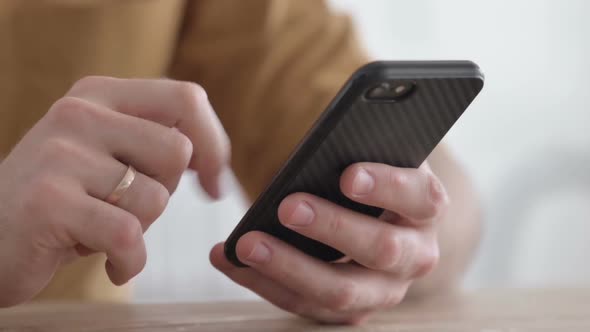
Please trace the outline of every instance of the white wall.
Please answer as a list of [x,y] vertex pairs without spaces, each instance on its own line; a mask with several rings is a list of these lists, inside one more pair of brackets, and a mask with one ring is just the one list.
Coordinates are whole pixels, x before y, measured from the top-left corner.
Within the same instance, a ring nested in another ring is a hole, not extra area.
[[586,15],[590,9],[590,1],[546,1],[531,0],[501,1],[445,0],[399,1],[373,0],[367,1],[335,0],[333,4],[342,9],[353,13],[369,51],[377,58],[396,59],[470,59],[478,62],[486,75],[486,85],[480,96],[446,139],[467,166],[480,189],[486,210],[487,230],[479,259],[468,279],[470,286],[504,285],[527,286],[560,283],[585,282],[590,275],[590,267],[582,263],[590,252],[590,243],[584,236],[590,233],[590,134],[588,130],[590,122],[590,61],[590,24]]
[[[334,7],[352,14],[371,54],[377,59],[471,59],[478,63],[486,75],[486,87],[446,139],[470,171],[481,193],[486,212],[486,234],[478,259],[467,280],[469,287],[508,285],[513,286],[584,283],[590,275],[590,265],[586,265],[590,251],[590,196],[590,71],[590,22],[586,17],[590,9],[590,2],[581,0],[559,1],[519,0],[515,1],[435,0],[410,1],[388,0],[333,0]],[[208,249],[212,244],[225,238],[245,209],[236,192],[225,202],[207,205],[186,176],[166,213],[148,234],[149,260],[146,269],[137,280],[138,300],[188,300],[250,297],[249,293],[233,285],[210,267],[207,259]]]
[[209,262],[209,251],[213,245],[225,239],[246,210],[238,188],[234,190],[220,202],[210,202],[205,193],[196,185],[197,181],[195,174],[184,174],[177,191],[171,199],[169,206],[159,220],[152,225],[145,237],[148,251],[148,261],[144,270],[135,280],[136,300],[141,301],[175,301],[216,300],[242,298],[254,298],[253,294],[235,284],[213,268]]

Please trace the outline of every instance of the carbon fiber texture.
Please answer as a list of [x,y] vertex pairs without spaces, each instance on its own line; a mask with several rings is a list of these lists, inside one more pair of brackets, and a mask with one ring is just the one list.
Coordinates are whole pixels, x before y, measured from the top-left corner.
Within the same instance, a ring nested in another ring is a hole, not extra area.
[[461,78],[412,78],[415,88],[411,95],[399,102],[367,101],[364,96],[365,90],[356,91],[352,99],[351,107],[336,121],[332,130],[324,133],[324,138],[309,156],[298,173],[291,177],[288,184],[282,186],[270,203],[246,215],[252,222],[245,224],[241,222],[241,233],[252,230],[259,230],[272,234],[305,252],[322,260],[329,261],[340,258],[342,254],[336,250],[314,240],[307,238],[284,227],[278,221],[277,208],[283,198],[292,193],[305,192],[313,194],[350,209],[375,217],[383,213],[381,209],[357,203],[345,197],[339,189],[340,175],[345,168],[354,163],[367,161],[383,163],[400,167],[419,167],[476,96],[482,87],[482,79],[462,77]]

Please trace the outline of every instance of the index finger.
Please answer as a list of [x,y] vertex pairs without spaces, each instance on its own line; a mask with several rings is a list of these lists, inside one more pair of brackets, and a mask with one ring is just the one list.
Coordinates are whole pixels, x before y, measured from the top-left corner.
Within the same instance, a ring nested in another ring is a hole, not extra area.
[[230,159],[230,146],[229,139],[219,119],[213,109],[203,88],[194,83],[160,79],[123,79],[95,76],[91,76],[78,81],[66,95],[81,98],[103,105],[116,111],[162,124],[168,127],[173,127],[178,129],[191,140],[194,150],[190,166],[198,172],[200,182],[204,189],[215,198],[220,195],[219,178]]

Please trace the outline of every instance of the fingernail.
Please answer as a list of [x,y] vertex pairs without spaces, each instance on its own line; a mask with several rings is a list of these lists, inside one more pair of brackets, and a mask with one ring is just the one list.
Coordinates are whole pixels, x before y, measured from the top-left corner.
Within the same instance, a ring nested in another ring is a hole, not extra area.
[[250,253],[246,258],[246,261],[256,264],[262,264],[267,262],[271,260],[270,259],[271,253],[269,248],[263,243],[260,242],[255,245],[253,249]]
[[373,178],[367,171],[362,168],[360,168],[357,173],[353,181],[352,190],[353,195],[359,196],[368,194],[373,190],[375,182]]
[[307,202],[301,201],[289,217],[287,221],[288,225],[299,226],[305,226],[311,224],[313,220],[314,216],[314,212],[310,205]]

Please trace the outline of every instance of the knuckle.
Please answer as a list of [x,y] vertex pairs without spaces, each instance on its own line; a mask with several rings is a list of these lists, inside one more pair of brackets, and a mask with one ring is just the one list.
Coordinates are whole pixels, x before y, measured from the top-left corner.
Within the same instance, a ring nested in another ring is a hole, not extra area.
[[438,245],[434,245],[423,253],[423,257],[417,262],[415,273],[411,276],[414,278],[419,278],[423,277],[427,275],[435,269],[438,264],[440,260],[440,253]]
[[208,98],[207,94],[204,88],[198,84],[191,82],[183,81],[178,83],[178,90],[182,101],[187,103],[187,104],[195,107],[195,108],[202,104],[203,102],[207,102]]
[[402,240],[398,233],[392,228],[389,227],[380,232],[379,236],[375,242],[374,257],[373,255],[372,268],[379,270],[385,270],[383,271],[391,270],[399,264],[402,258],[402,251],[403,249]]
[[74,97],[67,96],[61,98],[53,104],[48,112],[47,116],[50,122],[61,127],[66,126],[78,126],[83,123],[89,116],[96,115],[97,109],[90,103],[82,99]]
[[42,199],[58,196],[61,192],[58,179],[48,175],[40,176],[35,182],[33,191],[37,193],[38,197]]
[[170,130],[174,133],[171,136],[171,160],[173,160],[175,171],[181,172],[186,168],[192,156],[193,152],[193,145],[189,138],[185,135],[174,129]]
[[435,202],[431,200],[430,200],[422,207],[423,211],[422,215],[418,215],[416,216],[420,219],[429,220],[439,215],[442,208],[441,203]]
[[48,162],[51,160],[67,160],[73,157],[80,157],[81,152],[74,142],[64,138],[55,137],[47,140],[41,150],[41,157],[43,161]]
[[334,289],[334,290],[327,298],[328,301],[327,306],[329,310],[336,311],[348,311],[352,309],[356,303],[359,295],[358,292],[358,288],[357,284],[352,281],[345,281]]
[[333,211],[329,212],[329,216],[327,219],[327,223],[328,233],[326,234],[331,234],[331,237],[336,238],[340,235],[345,227],[344,225],[343,214],[337,209],[330,209]]
[[124,250],[131,249],[137,243],[139,238],[142,236],[143,232],[141,225],[138,219],[134,216],[128,213],[125,213],[120,215],[116,221],[118,226],[112,239],[114,247]]
[[90,91],[94,90],[103,86],[113,79],[105,76],[89,75],[91,76],[86,76],[76,81],[72,87],[67,94],[68,96],[77,95],[83,95]]
[[67,124],[71,124],[76,123],[79,119],[82,112],[80,111],[87,107],[86,103],[82,100],[78,98],[66,96],[59,99],[54,103],[48,112],[48,116],[53,122],[61,124],[63,123]]
[[212,146],[207,147],[206,151],[211,151],[206,161],[201,159],[200,163],[206,163],[208,168],[215,169],[219,169],[228,163],[231,158],[231,145],[229,137],[225,132],[221,124],[217,124],[218,120],[216,115],[209,105],[208,96],[206,90],[201,86],[193,82],[181,81],[183,82],[177,82],[179,97],[183,104],[187,105],[191,111],[200,113],[204,112],[208,113],[205,118],[213,120],[211,124],[215,128],[215,137],[212,141]]

